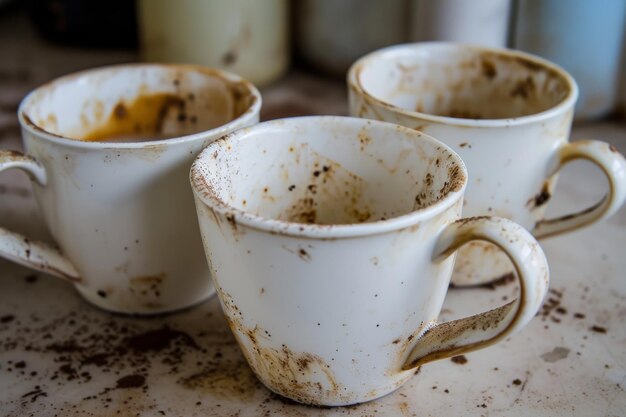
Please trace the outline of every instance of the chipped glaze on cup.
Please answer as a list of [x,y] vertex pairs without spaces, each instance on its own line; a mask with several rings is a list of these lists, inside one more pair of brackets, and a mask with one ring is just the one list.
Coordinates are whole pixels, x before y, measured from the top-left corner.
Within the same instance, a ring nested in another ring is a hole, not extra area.
[[[348,75],[350,115],[392,122],[433,135],[458,152],[467,165],[470,177],[463,211],[466,216],[495,215],[511,219],[531,231],[537,237],[545,237],[571,231],[609,217],[622,205],[626,196],[626,162],[613,146],[603,142],[587,140],[568,142],[574,108],[578,92],[575,81],[563,70],[550,62],[528,54],[504,49],[491,49],[446,42],[431,42],[395,46],[377,51],[358,60],[351,68]],[[609,185],[607,197],[588,209],[553,219],[545,219],[544,214],[556,184],[558,171],[568,162],[577,159],[586,159],[597,165],[606,175]],[[510,273],[511,265],[496,246],[482,242],[473,242],[460,250],[452,280],[455,285],[482,284]]]
[[[201,67],[178,65],[123,65],[87,71],[63,77],[39,88],[25,98],[19,109],[25,152],[0,151],[0,169],[19,168],[31,175],[35,195],[48,227],[59,248],[54,248],[5,229],[0,229],[0,256],[71,281],[86,299],[101,308],[115,312],[149,314],[177,310],[194,304],[212,295],[214,291],[204,257],[187,173],[193,159],[206,145],[225,133],[258,122],[261,99],[257,90],[249,83],[234,75]],[[132,136],[149,137],[148,141],[118,141]],[[103,137],[118,137],[115,142],[95,141]]]
[[[488,217],[459,219],[467,174],[462,161],[450,148],[422,133],[393,124],[354,118],[323,116],[275,120],[237,131],[209,145],[192,164],[191,178],[204,246],[222,308],[248,363],[262,382],[277,393],[303,403],[322,405],[344,405],[372,400],[393,391],[409,379],[422,364],[489,346],[523,327],[537,313],[548,286],[548,266],[543,252],[529,233],[507,219]],[[465,242],[483,238],[504,248],[519,270],[521,292],[519,300],[478,315],[444,323],[436,323],[448,287],[455,250]]]

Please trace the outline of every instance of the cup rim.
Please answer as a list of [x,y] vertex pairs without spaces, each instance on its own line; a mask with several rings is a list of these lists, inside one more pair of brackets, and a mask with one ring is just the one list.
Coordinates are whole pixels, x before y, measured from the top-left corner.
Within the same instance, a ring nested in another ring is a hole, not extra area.
[[[348,238],[380,234],[409,227],[431,218],[444,211],[461,199],[468,182],[468,174],[464,163],[459,155],[448,146],[427,134],[392,123],[345,116],[301,116],[267,121],[229,133],[211,143],[195,158],[190,171],[190,182],[194,194],[199,201],[210,209],[226,217],[234,228],[238,224],[254,229],[280,235],[285,235],[303,238],[332,240],[342,238]],[[385,128],[408,133],[418,140],[425,140],[450,153],[455,164],[459,166],[463,175],[461,186],[448,192],[440,199],[424,207],[393,218],[364,223],[329,225],[299,223],[267,218],[245,211],[226,203],[219,198],[205,179],[204,172],[200,167],[206,159],[213,157],[215,152],[220,152],[221,143],[245,140],[248,135],[280,130],[303,123],[314,124],[326,121],[338,124],[356,124],[360,126],[368,124],[377,124]]]
[[[209,136],[213,137],[221,135],[240,126],[243,126],[259,115],[262,104],[262,97],[258,89],[249,81],[233,73],[209,67],[191,64],[161,63],[128,63],[122,64],[102,66],[79,71],[59,77],[37,87],[23,98],[18,108],[18,118],[20,125],[34,137],[44,139],[57,144],[75,148],[90,149],[140,149],[163,145],[175,145],[205,139]],[[83,141],[52,133],[40,127],[31,120],[26,109],[41,92],[59,85],[74,82],[79,78],[96,74],[123,70],[127,68],[160,68],[177,69],[189,72],[199,72],[209,75],[222,78],[230,82],[243,83],[250,93],[254,100],[248,109],[237,117],[224,124],[211,129],[170,138],[145,141],[113,142],[101,141]]]
[[[544,121],[573,107],[578,97],[578,87],[573,77],[561,67],[554,63],[538,56],[518,50],[506,48],[496,48],[466,43],[442,41],[434,41],[432,42],[420,42],[399,44],[379,49],[363,56],[353,63],[347,72],[347,82],[349,87],[370,101],[394,113],[401,114],[409,117],[418,118],[423,121],[463,127],[505,127],[528,124]],[[566,97],[554,106],[540,112],[511,118],[493,119],[473,119],[442,116],[411,110],[404,108],[383,100],[371,94],[362,84],[360,78],[360,73],[369,62],[378,59],[390,59],[400,53],[404,53],[418,48],[456,48],[471,49],[478,52],[485,52],[519,58],[554,72],[565,81],[569,91]]]

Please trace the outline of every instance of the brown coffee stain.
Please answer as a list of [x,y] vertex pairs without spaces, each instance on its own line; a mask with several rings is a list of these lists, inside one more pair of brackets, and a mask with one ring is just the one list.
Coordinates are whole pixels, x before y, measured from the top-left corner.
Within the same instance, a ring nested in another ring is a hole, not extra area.
[[458,165],[455,164],[448,167],[448,181],[445,181],[443,186],[440,190],[439,200],[451,192],[455,192],[461,190],[466,180],[466,178],[463,172]]
[[322,398],[331,398],[336,399],[342,397],[340,386],[336,382],[329,365],[319,356],[304,352],[295,352],[284,345],[279,349],[254,346],[251,365],[257,375],[280,394],[304,404],[321,404]]
[[491,61],[487,59],[483,59],[481,62],[482,72],[485,77],[489,80],[491,80],[497,76],[497,72],[495,64]]
[[[235,240],[239,240],[243,236],[245,235],[245,230],[241,227],[238,224],[236,217],[234,213],[226,213],[224,216],[227,222],[231,228],[232,234]],[[215,218],[218,219],[216,223],[221,230],[219,218],[220,214],[215,214]]]
[[510,93],[511,97],[520,97],[524,99],[529,99],[530,95],[535,93],[536,86],[534,80],[532,76],[528,76],[526,79],[518,81],[513,88]]
[[309,182],[306,186],[290,185],[288,189],[294,194],[294,201],[284,212],[279,215],[280,220],[297,223],[327,225],[363,223],[371,220],[373,215],[367,203],[363,201],[363,192],[366,182],[360,177],[346,169],[339,164],[311,150],[313,160]]
[[399,410],[402,415],[403,416],[407,416],[405,417],[411,416],[409,408],[408,402],[405,401],[398,404]]
[[454,109],[454,108],[446,112],[439,112],[436,114],[445,117],[455,118],[480,120],[481,119],[487,119],[490,117],[485,117],[479,113],[473,111],[460,109]]
[[44,123],[46,129],[56,131],[58,128],[58,124],[56,115],[51,113],[50,115],[49,113]]
[[249,92],[253,88],[252,84],[244,80],[236,82],[227,80],[227,86],[232,98],[233,104],[232,115],[233,113],[233,119],[242,115],[247,112],[252,111],[253,106],[256,102],[257,98]]
[[291,222],[307,224],[315,224],[317,221],[316,201],[310,197],[305,197],[295,201],[290,208],[288,208],[283,217],[284,217]]
[[137,295],[146,296],[157,298],[161,297],[161,287],[167,275],[164,272],[159,274],[133,277],[129,279],[129,288],[132,293]]
[[370,136],[363,130],[358,133],[358,138],[361,145],[361,149],[362,151],[364,150],[366,146],[370,144],[372,140]]
[[358,117],[363,118],[367,115],[368,111],[367,113],[368,108],[365,104],[364,102],[361,102],[358,113]]
[[182,379],[179,383],[187,388],[206,393],[216,398],[237,401],[248,401],[252,399],[260,384],[260,383],[242,356],[233,362],[225,360],[214,361],[212,365],[201,371],[188,377]]
[[[499,287],[506,286],[516,281],[516,276],[514,272],[510,272],[503,275],[487,283],[478,285],[479,287],[491,290],[494,290]],[[482,245],[481,247],[487,255],[490,252],[499,252],[500,250],[497,246],[493,245]],[[492,253],[486,256],[494,256]],[[483,243],[482,241],[477,243]],[[469,243],[474,243],[473,241]]]
[[[515,306],[516,300],[515,300],[500,307],[481,314],[465,318],[442,323],[430,328],[421,336],[418,345],[414,348],[425,353],[417,355],[414,360],[403,367],[404,371],[434,360],[455,356],[473,350],[475,346],[480,346],[481,342],[477,342],[473,344],[457,346],[456,341],[460,339],[465,334],[479,330],[485,332],[492,328],[495,328],[509,313]],[[427,351],[434,346],[442,346],[442,349],[429,352]]]
[[604,327],[596,325],[593,325],[588,329],[595,333],[605,334],[607,333],[607,329]]
[[220,298],[228,324],[250,366],[258,378],[273,390],[283,396],[304,404],[322,405],[323,398],[349,402],[340,386],[336,381],[329,365],[320,356],[307,352],[296,352],[283,343],[280,348],[266,346],[269,342],[276,347],[277,342],[272,342],[272,334],[256,325],[253,329],[244,324],[244,316],[231,295],[216,285],[216,290]]
[[165,118],[172,112],[177,112],[177,121],[184,122],[187,118],[185,111],[185,100],[175,94],[167,93],[159,93],[155,94],[142,95],[130,102],[120,101],[114,107],[108,119],[98,127],[81,136],[82,141],[119,141],[164,139],[162,129]]
[[299,258],[306,262],[310,262],[311,260],[312,259],[310,254],[305,249],[301,248],[298,250],[298,254]]
[[450,358],[452,362],[459,365],[463,365],[467,363],[468,362],[467,358],[463,355],[457,355],[459,356],[454,356]]
[[550,200],[551,196],[550,186],[550,182],[546,180],[543,184],[541,189],[539,193],[529,199],[526,204],[527,207],[532,210],[537,208],[545,204]]
[[[414,198],[413,210],[417,210],[422,209],[446,197],[451,192],[459,191],[462,188],[465,181],[465,176],[459,166],[451,163],[448,167],[448,178],[440,185],[435,185],[435,177],[432,173],[428,173],[424,176],[423,181],[425,187],[421,188]],[[430,164],[435,165],[438,169],[441,165],[441,159],[436,157],[433,161],[431,158]],[[452,156],[449,153],[448,159]]]
[[561,304],[563,300],[563,296],[564,292],[555,288],[551,288],[548,295],[542,304],[541,309],[537,315],[545,322],[549,319],[554,323],[560,322],[561,319],[554,314],[558,309],[562,308]]

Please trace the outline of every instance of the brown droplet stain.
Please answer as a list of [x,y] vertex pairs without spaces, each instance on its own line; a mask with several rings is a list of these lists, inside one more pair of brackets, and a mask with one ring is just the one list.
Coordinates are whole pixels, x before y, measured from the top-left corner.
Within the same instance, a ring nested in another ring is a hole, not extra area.
[[519,80],[513,89],[510,93],[511,97],[520,97],[526,100],[534,92],[535,88],[535,83],[533,77],[529,76],[524,80]]
[[467,358],[463,355],[459,355],[451,358],[451,361],[454,363],[459,365],[463,365],[467,363],[468,362]]
[[549,182],[545,181],[542,186],[541,191],[535,196],[529,199],[526,205],[532,209],[543,205],[549,201],[551,197],[551,194],[549,190]]
[[237,55],[232,51],[227,51],[222,57],[222,63],[227,66],[232,65],[237,61]]
[[[516,275],[512,272],[503,275],[500,277],[492,281],[485,284],[480,285],[480,287],[492,290],[502,286],[506,286],[516,281]],[[493,247],[497,249],[497,247],[491,246]],[[491,247],[486,247],[489,248]]]
[[482,68],[483,75],[488,79],[491,80],[496,77],[497,73],[497,71],[494,63],[488,60],[482,60],[481,64]]
[[221,360],[216,362],[211,366],[195,374],[183,379],[180,383],[186,387],[198,391],[208,393],[220,399],[227,399],[239,401],[248,401],[252,398],[259,387],[260,383],[244,360],[241,359],[234,362]]
[[298,251],[298,256],[303,260],[306,262],[310,262],[311,261],[311,257],[310,255],[305,249],[301,248]]
[[133,388],[137,388],[142,387],[145,383],[145,377],[141,375],[133,374],[135,375],[128,375],[121,378],[117,380],[116,384],[116,388],[120,389]]
[[592,331],[598,333],[605,334],[607,333],[607,329],[604,327],[599,326],[595,325],[594,325],[589,329]]
[[37,282],[38,278],[38,276],[34,274],[32,274],[25,277],[25,281],[30,284]]
[[0,317],[0,323],[4,324],[12,322],[15,318],[15,316],[13,315],[7,315]]
[[121,102],[114,107],[113,114],[116,118],[121,119],[126,117],[127,115],[127,111],[126,107],[123,102],[122,104]]

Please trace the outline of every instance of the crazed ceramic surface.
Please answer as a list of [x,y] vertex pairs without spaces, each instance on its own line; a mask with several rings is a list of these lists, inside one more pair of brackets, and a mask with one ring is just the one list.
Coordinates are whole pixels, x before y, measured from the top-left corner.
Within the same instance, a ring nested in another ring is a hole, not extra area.
[[[493,215],[511,219],[530,230],[539,238],[585,226],[610,216],[620,207],[626,197],[626,161],[611,145],[596,141],[568,142],[577,90],[574,80],[560,68],[542,59],[514,51],[483,48],[444,42],[432,42],[396,46],[380,50],[364,57],[354,64],[348,75],[350,115],[393,122],[424,132],[442,141],[459,153],[468,167],[469,177],[463,213],[470,216]],[[558,172],[564,164],[575,159],[587,159],[599,166],[609,179],[608,196],[590,209],[552,220],[545,220],[545,210],[555,188]],[[460,250],[453,278],[453,284],[464,285],[485,283],[511,272],[511,263],[492,245],[476,241]]]
[[[222,134],[258,121],[260,98],[254,86],[234,76],[193,66],[129,65],[88,71],[60,79],[35,91],[23,101],[19,112],[26,157],[3,152],[0,168],[20,167],[33,176],[35,194],[51,233],[62,252],[3,231],[2,256],[73,281],[80,293],[92,303],[108,310],[129,313],[157,313],[179,309],[193,304],[209,296],[214,292],[204,258],[187,177],[192,158],[207,144]],[[119,137],[174,137],[170,139],[119,142]],[[116,137],[116,142],[96,142],[103,137]]]
[[[507,220],[494,218],[459,218],[467,172],[459,158],[444,145],[418,132],[396,125],[368,120],[327,116],[283,119],[237,131],[208,146],[193,164],[191,176],[204,246],[220,300],[230,326],[250,366],[263,383],[277,393],[302,403],[321,405],[344,405],[373,400],[401,386],[424,363],[488,346],[526,325],[539,308],[547,289],[548,267],[543,253],[529,233]],[[447,323],[436,323],[453,267],[453,252],[464,242],[481,238],[497,243],[513,256],[522,280],[520,300],[483,314]]]

